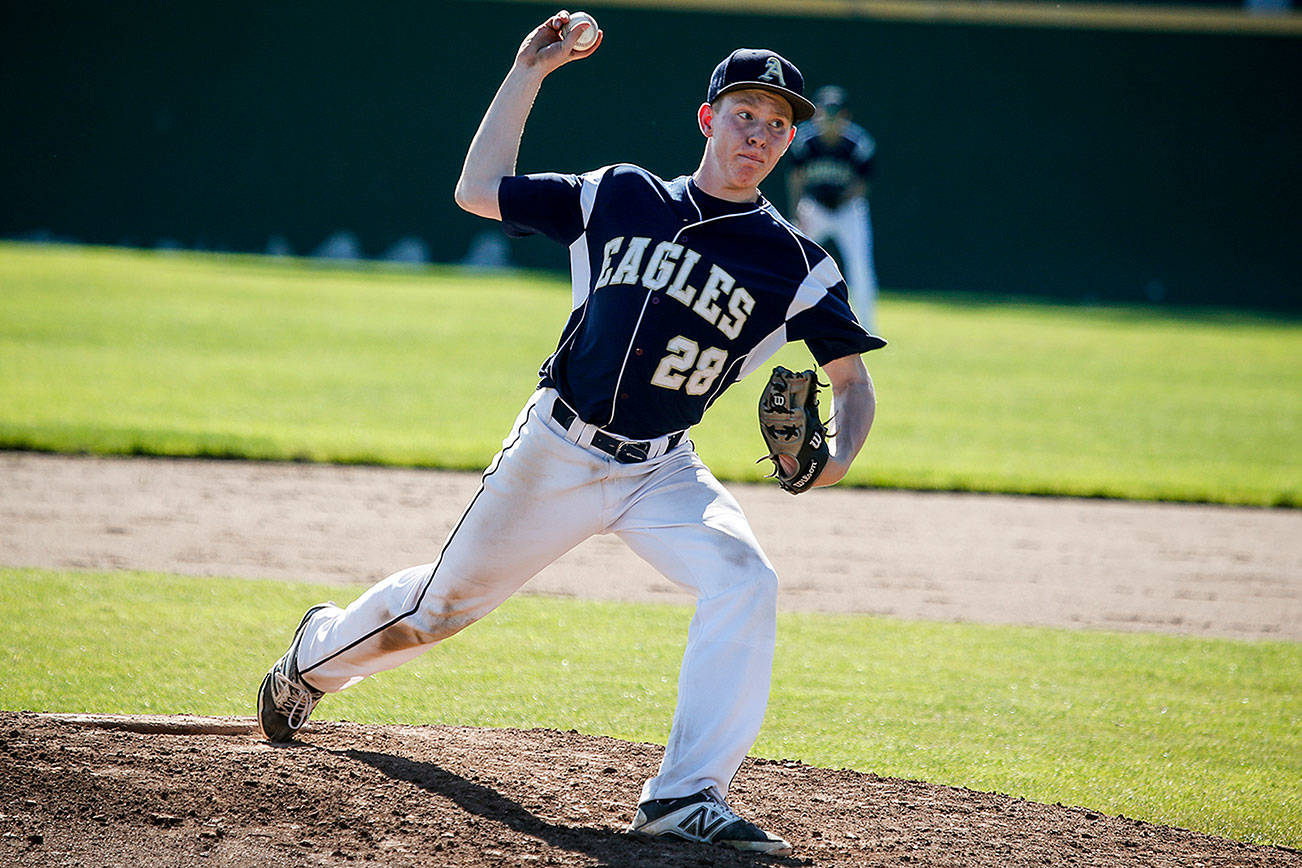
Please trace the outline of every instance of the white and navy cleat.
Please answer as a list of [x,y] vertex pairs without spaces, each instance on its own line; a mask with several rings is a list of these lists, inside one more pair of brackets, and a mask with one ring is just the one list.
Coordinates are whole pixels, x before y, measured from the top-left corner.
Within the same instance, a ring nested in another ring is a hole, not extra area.
[[648,800],[639,804],[636,816],[629,828],[629,832],[641,836],[675,838],[691,842],[717,844],[740,850],[778,856],[789,856],[793,849],[790,843],[761,829],[737,815],[710,788],[694,795],[675,799]]

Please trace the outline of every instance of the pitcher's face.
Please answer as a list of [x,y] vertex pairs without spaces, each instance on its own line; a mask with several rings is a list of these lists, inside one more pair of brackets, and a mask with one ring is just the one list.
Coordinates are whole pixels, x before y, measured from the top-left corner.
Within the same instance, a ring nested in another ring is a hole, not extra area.
[[785,99],[762,89],[746,89],[725,94],[712,105],[702,105],[698,117],[702,131],[708,138],[705,161],[715,173],[724,188],[735,191],[754,190],[775,167],[789,146],[794,135],[791,106]]

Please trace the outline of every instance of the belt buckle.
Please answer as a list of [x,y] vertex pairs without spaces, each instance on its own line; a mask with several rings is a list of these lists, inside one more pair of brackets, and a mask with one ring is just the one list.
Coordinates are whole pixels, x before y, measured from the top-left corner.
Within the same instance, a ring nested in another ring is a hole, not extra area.
[[644,441],[620,441],[614,452],[614,457],[618,462],[627,464],[644,462],[648,457],[650,444]]

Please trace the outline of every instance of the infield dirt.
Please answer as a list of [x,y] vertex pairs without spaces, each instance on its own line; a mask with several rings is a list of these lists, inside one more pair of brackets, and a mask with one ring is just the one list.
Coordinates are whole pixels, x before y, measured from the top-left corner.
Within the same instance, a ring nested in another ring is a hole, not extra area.
[[[371,863],[398,866],[961,866],[1302,866],[1298,850],[1250,845],[1087,810],[782,761],[747,760],[730,799],[743,814],[794,842],[795,857],[774,859],[634,838],[624,833],[642,781],[654,772],[662,748],[568,732],[314,723],[300,744],[274,747],[254,737],[249,719],[66,717],[0,711],[0,864],[26,866],[290,866]],[[796,500],[770,486],[734,487],[784,581],[783,608],[867,612],[905,617],[1302,640],[1302,512],[1002,497],[832,490]],[[280,577],[323,582],[366,581],[431,557],[478,484],[472,474],[231,462],[98,459],[0,453],[0,560],[7,565],[95,569],[149,569],[196,575]],[[687,602],[614,540],[598,537],[531,582],[534,593]]]
[[[623,832],[642,780],[655,772],[659,747],[563,732],[313,723],[301,743],[274,747],[248,734],[182,734],[168,731],[167,719],[68,721],[26,714],[0,713],[0,774],[5,782],[0,808],[0,863],[24,866],[292,866],[372,863],[390,866],[665,866],[963,866],[1239,866],[1247,868],[1302,866],[1299,851],[1249,845],[1073,807],[1049,806],[1003,796],[771,760],[747,760],[730,799],[744,815],[792,840],[797,852],[790,859],[741,855],[722,848],[638,839]],[[202,730],[204,720],[178,721]],[[212,721],[227,730],[234,720]]]

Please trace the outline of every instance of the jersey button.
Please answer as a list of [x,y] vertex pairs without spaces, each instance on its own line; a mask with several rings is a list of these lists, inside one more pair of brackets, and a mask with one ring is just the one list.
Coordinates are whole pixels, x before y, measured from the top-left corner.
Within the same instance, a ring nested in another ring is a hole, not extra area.
[[644,351],[640,348],[636,348],[634,351],[636,356],[642,356]]
[[620,399],[623,400],[627,400],[629,396],[627,392],[622,392],[620,395]]
[[653,304],[659,304],[660,300],[660,296],[653,296],[651,300],[652,305]]

